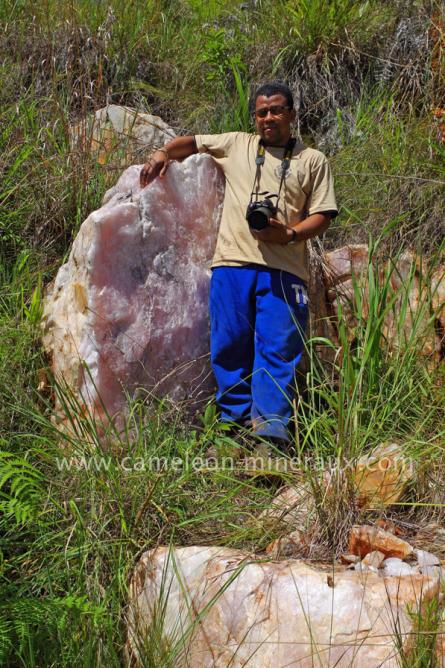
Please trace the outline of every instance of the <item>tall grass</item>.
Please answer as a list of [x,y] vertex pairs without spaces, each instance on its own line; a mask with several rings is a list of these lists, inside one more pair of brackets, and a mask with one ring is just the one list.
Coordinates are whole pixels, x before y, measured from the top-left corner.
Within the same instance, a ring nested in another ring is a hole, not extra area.
[[389,220],[399,220],[390,239],[394,249],[410,247],[428,254],[432,254],[445,237],[445,225],[440,210],[445,184],[445,151],[429,118],[419,117],[413,113],[400,116],[394,98],[388,97],[377,91],[365,95],[356,107],[352,116],[345,113],[337,122],[338,151],[333,160],[337,194],[342,207],[341,229],[333,229],[338,245],[349,234],[353,234],[356,241],[366,242],[369,233],[377,236]]
[[[0,464],[0,511],[3,595],[0,607],[0,635],[3,639],[3,658],[5,665],[120,665],[125,637],[123,618],[128,579],[142,550],[162,544],[219,544],[259,551],[282,532],[281,526],[269,527],[255,519],[270,502],[275,489],[226,469],[206,469],[190,466],[162,467],[162,462],[187,461],[204,454],[210,442],[229,448],[235,444],[217,425],[213,409],[206,411],[201,428],[190,428],[167,401],[131,404],[126,432],[104,431],[64,387],[55,386],[71,428],[68,433],[50,420],[51,404],[32,393],[19,398],[14,387],[3,388],[3,402],[14,407],[16,422],[7,426]],[[362,292],[357,283],[355,296],[357,325],[352,342],[339,313],[339,344],[334,369],[327,373],[313,354],[307,378],[307,390],[299,400],[297,452],[303,457],[336,461],[340,472],[345,461],[352,461],[385,439],[400,442],[406,455],[416,458],[420,467],[439,463],[445,435],[441,419],[443,394],[434,395],[436,379],[417,353],[424,320],[414,318],[411,333],[399,349],[385,346],[383,321],[398,299],[401,304],[397,326],[402,334],[412,279],[392,298],[388,288],[393,267],[382,273],[375,270],[376,249],[371,246],[367,277],[369,318],[362,317]],[[305,473],[312,485],[316,501],[318,541],[326,555],[335,555],[344,543],[349,526],[361,516],[351,487],[340,484],[327,496],[323,490],[319,471],[307,465]],[[160,629],[145,639],[144,653],[169,666],[181,645],[165,645]],[[24,310],[23,325],[35,327]],[[282,483],[293,481],[292,475],[283,474]],[[309,341],[309,351],[320,341]],[[415,507],[415,495],[409,503]]]
[[137,402],[131,405],[126,431],[118,433],[113,429],[104,432],[103,425],[87,415],[77,399],[63,386],[54,386],[71,430],[62,429],[51,419],[52,403],[37,395],[29,379],[26,395],[12,384],[2,384],[2,399],[13,421],[5,420],[0,461],[0,543],[2,590],[0,606],[0,634],[3,665],[108,665],[121,665],[125,632],[123,617],[128,581],[138,557],[144,549],[173,541],[180,544],[264,545],[275,536],[263,531],[254,519],[270,501],[272,491],[230,471],[207,468],[195,458],[202,456],[210,443],[232,444],[229,438],[215,426],[211,410],[207,414],[202,429],[195,430],[186,425],[175,405]]
[[[385,234],[375,241],[370,240],[367,270],[361,280],[355,279],[352,299],[354,326],[352,332],[350,317],[344,318],[342,300],[338,301],[336,317],[339,347],[326,339],[314,338],[308,341],[310,368],[306,378],[307,389],[299,398],[297,445],[300,455],[310,453],[314,461],[330,462],[334,472],[331,494],[326,494],[324,477],[310,470],[306,471],[316,496],[320,522],[325,531],[325,538],[331,549],[342,552],[348,527],[360,514],[356,490],[349,479],[355,461],[382,443],[397,442],[404,455],[413,462],[418,472],[441,461],[445,434],[441,417],[443,410],[443,392],[437,393],[441,376],[440,365],[422,352],[429,337],[434,336],[434,316],[427,286],[429,273],[424,265],[424,283],[419,283],[423,299],[415,306],[416,279],[414,263],[406,281],[400,282],[398,266],[401,253],[383,262],[379,246],[384,243]],[[334,349],[333,366],[318,362],[316,352],[320,345]],[[415,493],[406,504],[415,509],[418,498]],[[431,512],[441,512],[441,508],[435,508],[431,497]],[[392,322],[392,335],[388,331],[388,321]],[[428,505],[428,497],[422,497],[422,504]],[[394,283],[400,283],[400,287],[394,291]]]

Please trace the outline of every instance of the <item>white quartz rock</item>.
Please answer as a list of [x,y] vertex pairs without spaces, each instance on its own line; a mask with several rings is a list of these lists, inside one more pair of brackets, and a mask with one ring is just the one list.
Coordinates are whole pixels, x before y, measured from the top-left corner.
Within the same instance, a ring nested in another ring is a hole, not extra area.
[[381,564],[382,564],[385,558],[385,554],[377,550],[369,553],[365,556],[362,562],[365,565],[374,567],[376,569],[380,568]]
[[420,571],[422,574],[427,576],[431,578],[438,578],[443,579],[443,576],[441,567],[437,565],[425,565],[427,566],[422,566],[420,567]]
[[361,668],[395,668],[399,666],[398,641],[406,648],[410,643],[415,624],[407,611],[408,604],[412,612],[438,593],[439,582],[420,575],[398,578],[383,578],[374,573],[328,572],[311,567],[298,560],[274,562],[253,559],[252,555],[228,548],[194,546],[172,550],[164,546],[145,553],[138,563],[130,585],[130,597],[127,616],[127,665],[138,668],[151,663],[143,648],[153,642],[166,647],[176,647],[175,668],[242,668],[283,668],[288,665],[297,668]]
[[378,573],[378,569],[376,566],[364,563],[363,561],[360,561],[355,564],[354,569],[356,572],[365,573],[371,572],[374,573]]
[[127,394],[131,396],[138,387],[143,387],[157,395],[166,394],[177,400],[194,398],[209,390],[208,321],[207,307],[210,263],[216,239],[224,188],[222,175],[209,156],[194,155],[182,163],[172,163],[164,179],[158,179],[141,191],[139,184],[140,166],[134,165],[125,171],[114,188],[108,192],[103,206],[88,217],[76,237],[68,262],[61,267],[45,301],[44,312],[44,345],[51,356],[55,377],[64,380],[81,398],[85,405],[101,413],[103,407],[110,416],[122,412]]
[[89,150],[101,164],[107,163],[112,160],[127,164],[144,159],[154,146],[161,146],[175,137],[175,132],[159,117],[137,111],[133,108],[110,104],[92,114],[89,114],[69,129],[71,146],[73,150]]
[[397,576],[410,575],[416,573],[411,566],[400,559],[392,557],[387,559],[383,563],[383,575],[392,577]]
[[431,553],[424,550],[418,549],[414,549],[414,555],[418,561],[419,567],[423,568],[429,566],[440,566],[440,561],[438,557]]

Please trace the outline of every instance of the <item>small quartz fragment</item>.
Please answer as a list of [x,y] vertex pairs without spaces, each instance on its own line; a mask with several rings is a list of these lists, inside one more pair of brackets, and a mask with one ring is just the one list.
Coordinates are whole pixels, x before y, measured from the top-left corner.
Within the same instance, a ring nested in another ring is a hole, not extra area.
[[392,577],[408,575],[415,573],[415,570],[408,564],[404,562],[398,558],[393,557],[386,559],[383,563],[383,575]]
[[350,554],[341,554],[340,559],[341,563],[348,565],[353,565],[360,561],[360,557],[356,555]]
[[441,578],[442,574],[441,569],[439,566],[434,565],[430,565],[428,566],[421,566],[420,568],[420,572],[424,575],[430,577]]
[[285,556],[288,557],[297,554],[300,550],[306,546],[306,541],[304,533],[297,529],[289,534],[275,540],[266,547],[266,553],[270,559],[274,559]]
[[420,549],[414,549],[414,555],[418,562],[420,568],[431,566],[440,566],[440,561],[438,557],[431,553]]
[[412,553],[413,549],[410,544],[394,535],[379,528],[367,525],[355,526],[351,529],[349,539],[349,552],[358,555],[362,558],[374,550],[377,550],[389,557],[398,557],[404,559]]
[[363,573],[378,573],[378,568],[375,566],[364,563],[364,561],[360,561],[355,564],[354,569],[355,571]]
[[374,567],[377,569],[380,567],[385,558],[385,554],[377,550],[376,550],[367,554],[364,558],[362,562],[365,565]]

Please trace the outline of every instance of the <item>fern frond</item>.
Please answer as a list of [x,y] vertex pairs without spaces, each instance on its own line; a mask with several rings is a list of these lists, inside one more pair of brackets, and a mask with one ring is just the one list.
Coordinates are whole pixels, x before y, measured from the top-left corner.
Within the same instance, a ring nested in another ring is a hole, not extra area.
[[14,518],[17,524],[24,524],[30,520],[35,519],[38,513],[39,505],[44,492],[43,477],[39,470],[27,461],[10,452],[0,450],[0,512],[9,518]]

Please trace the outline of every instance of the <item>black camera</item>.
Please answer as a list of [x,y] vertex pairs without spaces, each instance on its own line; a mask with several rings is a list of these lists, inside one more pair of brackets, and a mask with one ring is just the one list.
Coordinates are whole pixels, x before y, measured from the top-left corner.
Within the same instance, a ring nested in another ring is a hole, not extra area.
[[249,203],[246,213],[246,219],[250,227],[255,230],[261,230],[269,226],[269,219],[277,214],[277,208],[269,198],[265,198],[264,200]]

